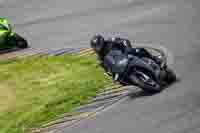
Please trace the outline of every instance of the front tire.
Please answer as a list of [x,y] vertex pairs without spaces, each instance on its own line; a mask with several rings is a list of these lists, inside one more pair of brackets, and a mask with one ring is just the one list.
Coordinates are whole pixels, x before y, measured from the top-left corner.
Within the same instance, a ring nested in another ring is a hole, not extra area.
[[137,77],[133,74],[131,76],[130,74],[130,79],[132,84],[138,86],[144,91],[150,93],[157,93],[161,91],[162,89],[161,85],[160,85],[154,81],[154,85],[147,84],[147,83]]
[[28,43],[24,38],[19,35],[15,33],[11,38],[10,36],[9,42],[8,40],[9,45],[15,46],[22,49],[28,48]]

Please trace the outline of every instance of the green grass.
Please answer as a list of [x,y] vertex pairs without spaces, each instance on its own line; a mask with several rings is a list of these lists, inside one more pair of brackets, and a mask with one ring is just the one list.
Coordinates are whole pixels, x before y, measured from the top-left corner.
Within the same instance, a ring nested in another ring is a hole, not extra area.
[[28,128],[37,127],[46,122],[50,121],[59,117],[64,113],[72,111],[74,107],[78,106],[84,103],[95,96],[99,89],[111,83],[111,79],[103,74],[103,70],[96,65],[96,56],[82,56],[62,55],[64,56],[50,57],[32,57],[28,59],[18,59],[11,61],[0,61],[0,129],[0,133],[24,133]]

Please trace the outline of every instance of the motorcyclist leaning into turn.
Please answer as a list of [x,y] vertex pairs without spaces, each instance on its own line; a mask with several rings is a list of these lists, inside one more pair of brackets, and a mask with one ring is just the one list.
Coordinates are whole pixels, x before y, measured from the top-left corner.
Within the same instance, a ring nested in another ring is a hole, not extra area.
[[10,27],[11,27],[7,19],[3,18],[0,18],[0,49],[5,47],[5,42],[6,44],[10,36],[14,35],[13,34]]
[[135,60],[134,62],[141,65],[145,65],[145,63],[139,59],[142,57],[145,57],[153,59],[155,62],[159,64],[160,62],[147,51],[146,49],[142,48],[134,48],[131,46],[131,42],[127,39],[115,37],[105,40],[104,37],[98,34],[98,35],[93,36],[90,42],[91,47],[93,48],[97,55],[98,60],[100,65],[104,68],[107,73],[111,75],[114,81],[117,81],[119,77],[120,73],[124,72],[123,71],[122,67],[124,66],[119,64],[122,60],[125,61],[127,61],[123,59],[130,59],[130,58]]
[[12,29],[11,25],[7,19],[5,18],[0,18],[0,50],[2,50],[9,49],[14,47],[21,48],[28,48],[28,44],[27,39],[26,41],[23,37],[16,33],[12,31]]

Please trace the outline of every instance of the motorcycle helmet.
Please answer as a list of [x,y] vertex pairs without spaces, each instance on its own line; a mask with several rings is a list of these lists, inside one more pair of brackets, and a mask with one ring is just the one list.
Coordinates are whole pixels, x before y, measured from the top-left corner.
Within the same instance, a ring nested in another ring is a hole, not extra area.
[[93,36],[90,42],[92,48],[98,53],[100,53],[104,47],[105,45],[104,38],[100,35],[99,34],[94,36]]

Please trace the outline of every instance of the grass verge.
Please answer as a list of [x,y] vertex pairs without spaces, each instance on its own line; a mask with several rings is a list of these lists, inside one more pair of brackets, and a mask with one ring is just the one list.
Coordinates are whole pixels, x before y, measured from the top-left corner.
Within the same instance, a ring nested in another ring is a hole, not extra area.
[[82,56],[62,55],[64,56],[50,57],[46,56],[40,57],[35,56],[30,58],[18,59],[11,61],[0,61],[0,130],[1,133],[24,133],[29,128],[35,127],[39,127],[43,123],[48,122],[60,116],[64,113],[72,111],[73,108],[80,105],[84,103],[95,96],[99,89],[111,83],[111,79],[107,76],[103,74],[103,70],[99,67],[96,66],[96,56]]

